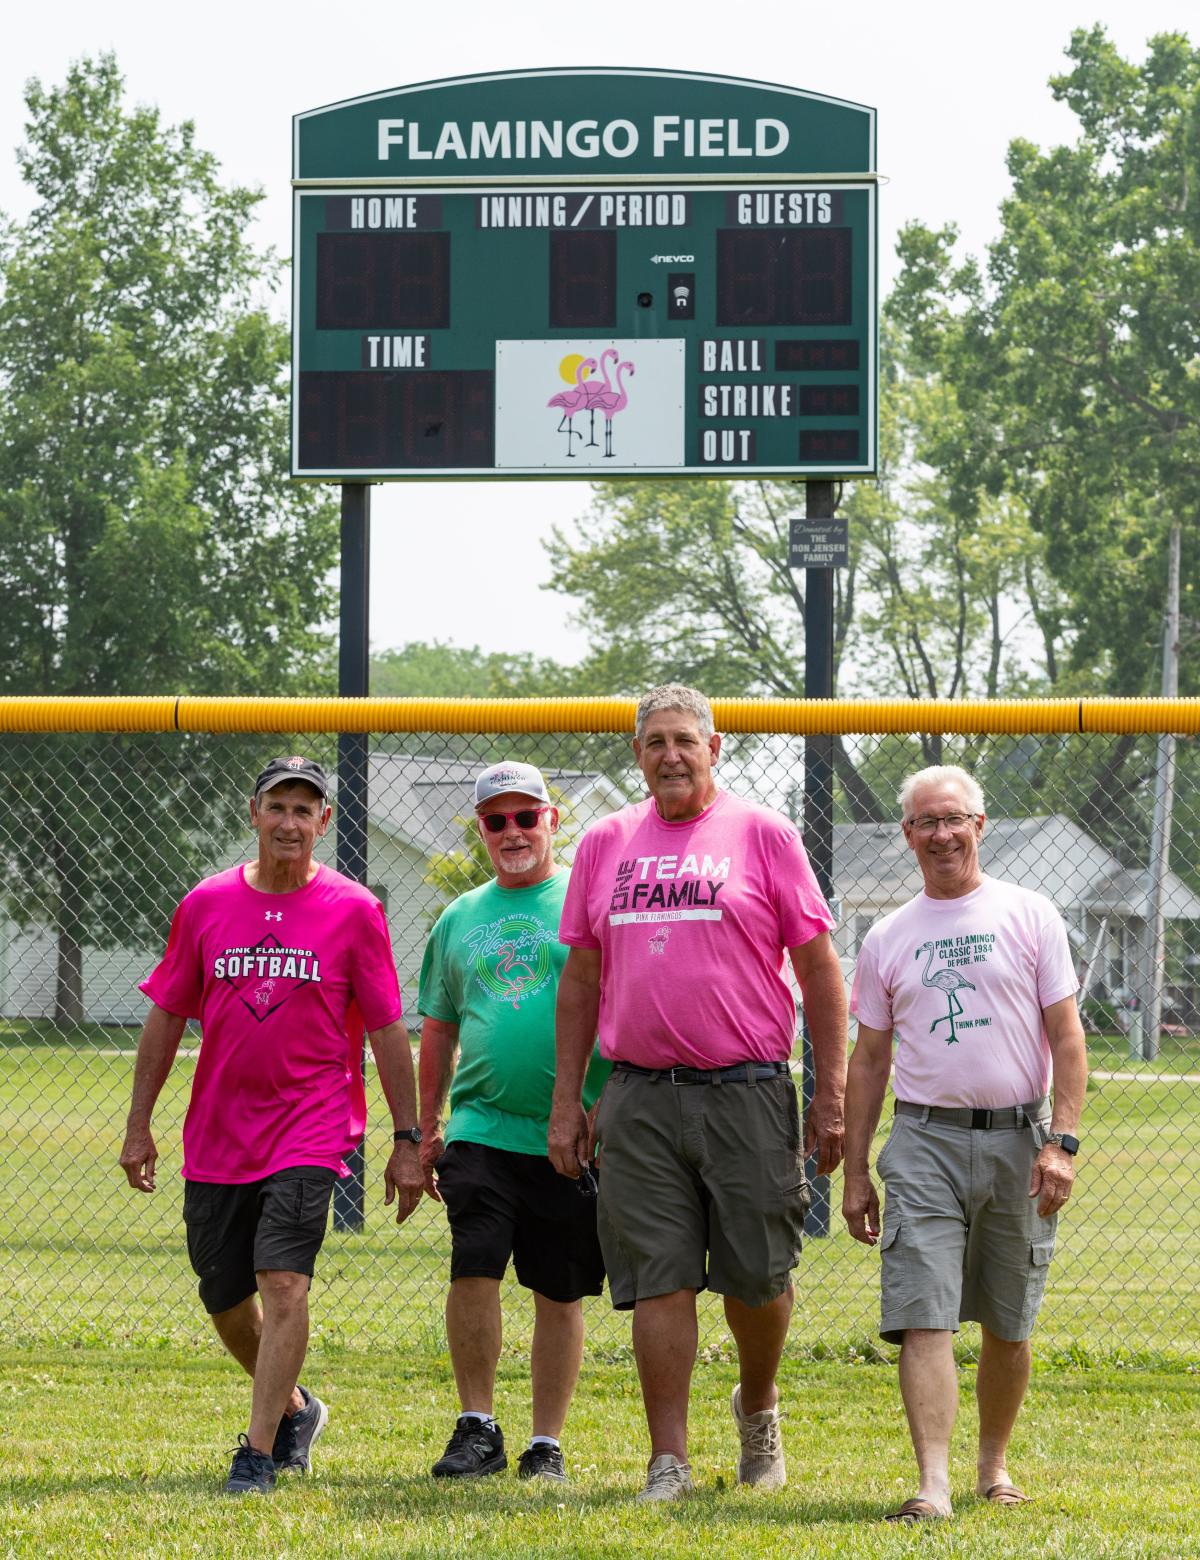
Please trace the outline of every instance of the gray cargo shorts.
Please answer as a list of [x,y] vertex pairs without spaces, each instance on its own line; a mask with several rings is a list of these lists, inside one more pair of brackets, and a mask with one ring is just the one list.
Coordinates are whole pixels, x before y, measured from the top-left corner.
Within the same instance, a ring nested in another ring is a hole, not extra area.
[[899,1343],[909,1328],[957,1331],[961,1321],[977,1321],[1002,1340],[1019,1341],[1030,1337],[1042,1299],[1055,1241],[1057,1214],[1042,1219],[1028,1194],[1032,1170],[1050,1115],[1047,1104],[1037,1130],[1010,1123],[983,1130],[898,1113],[876,1164],[886,1191],[881,1239],[882,1293],[881,1337]]

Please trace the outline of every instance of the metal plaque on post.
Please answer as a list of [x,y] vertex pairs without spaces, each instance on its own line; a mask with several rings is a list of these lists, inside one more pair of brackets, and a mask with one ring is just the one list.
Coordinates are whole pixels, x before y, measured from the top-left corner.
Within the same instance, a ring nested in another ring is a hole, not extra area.
[[793,515],[789,520],[789,568],[834,568],[847,566],[849,561],[848,518],[835,516],[828,519],[816,519]]
[[870,476],[877,466],[877,238],[874,110],[824,95],[747,80],[670,71],[584,68],[518,71],[397,88],[298,115],[294,121],[293,369],[292,474],[298,477],[357,481],[439,477]]

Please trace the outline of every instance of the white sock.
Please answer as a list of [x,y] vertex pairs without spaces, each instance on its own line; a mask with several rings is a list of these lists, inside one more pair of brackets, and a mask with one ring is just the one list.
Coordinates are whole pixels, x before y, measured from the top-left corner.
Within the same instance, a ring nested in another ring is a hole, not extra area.
[[554,1437],[541,1435],[536,1435],[531,1437],[529,1444],[531,1448],[540,1445],[545,1445],[557,1450],[561,1450],[561,1445],[559,1439]]
[[463,1409],[460,1416],[492,1428],[495,1424],[494,1415],[488,1412]]

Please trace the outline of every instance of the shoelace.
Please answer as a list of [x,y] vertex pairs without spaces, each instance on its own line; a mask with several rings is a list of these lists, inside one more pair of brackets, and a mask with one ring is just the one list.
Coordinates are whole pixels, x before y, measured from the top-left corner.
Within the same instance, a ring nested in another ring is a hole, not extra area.
[[742,1427],[743,1447],[755,1455],[773,1456],[777,1454],[781,1447],[780,1423],[785,1414],[781,1412],[761,1424]]
[[666,1485],[682,1485],[686,1483],[689,1471],[686,1465],[672,1463],[659,1466],[648,1473],[647,1488],[651,1489]]
[[260,1453],[251,1445],[247,1434],[243,1432],[238,1437],[238,1445],[231,1451],[234,1460],[231,1473],[242,1472],[253,1473],[256,1462],[270,1461],[266,1454]]

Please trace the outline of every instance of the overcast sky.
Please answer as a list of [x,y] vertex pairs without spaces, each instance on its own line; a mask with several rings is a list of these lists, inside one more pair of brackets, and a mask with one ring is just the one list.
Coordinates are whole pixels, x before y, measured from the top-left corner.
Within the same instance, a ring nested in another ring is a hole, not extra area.
[[[1074,121],[1047,90],[1074,27],[1101,22],[1126,56],[1141,58],[1146,38],[1168,29],[1199,34],[1196,5],[1182,0],[1010,0],[1006,6],[943,0],[859,0],[853,4],[765,3],[653,5],[637,0],[570,6],[530,0],[512,8],[470,0],[432,5],[377,3],[267,5],[219,0],[181,10],[129,0],[61,0],[55,5],[9,8],[0,60],[0,209],[18,217],[27,205],[11,151],[22,137],[24,80],[60,81],[70,59],[105,49],[115,50],[134,100],[156,103],[167,120],[194,119],[200,144],[220,157],[227,178],[263,188],[259,238],[289,252],[291,114],[341,99],[435,78],[502,69],[598,65],[687,69],[774,81],[871,105],[878,110],[882,281],[886,292],[895,233],[908,220],[958,223],[966,246],[979,253],[996,231],[996,209],[1006,190],[1005,149],[1017,135],[1048,145],[1074,139]],[[585,640],[569,623],[570,603],[537,587],[549,574],[539,539],[583,513],[591,493],[586,483],[394,483],[373,489],[372,638],[377,649],[419,637],[576,659]]]

